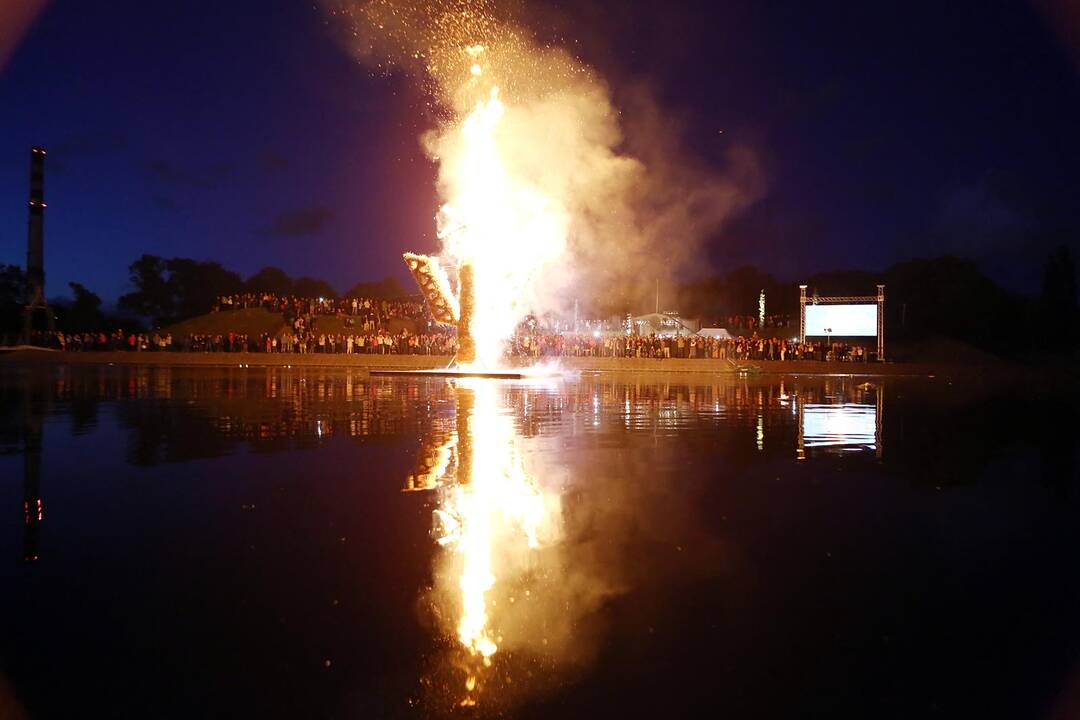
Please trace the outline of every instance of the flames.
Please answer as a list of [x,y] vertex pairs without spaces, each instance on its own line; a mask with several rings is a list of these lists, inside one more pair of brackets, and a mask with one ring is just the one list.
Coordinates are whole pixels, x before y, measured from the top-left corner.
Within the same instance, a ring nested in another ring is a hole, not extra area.
[[[561,258],[566,250],[570,220],[567,210],[522,172],[516,172],[512,159],[515,149],[507,146],[517,140],[500,131],[507,112],[498,86],[492,86],[458,126],[443,136],[439,149],[441,161],[440,183],[448,200],[441,208],[436,222],[444,253],[460,267],[470,265],[474,274],[474,309],[471,332],[476,348],[476,361],[485,368],[498,366],[503,344],[512,334],[517,323],[530,311],[529,302],[535,295],[534,282],[544,269]],[[469,55],[475,59],[471,74],[475,82],[482,78],[483,46],[469,47]]]
[[[457,296],[452,295],[440,259],[406,252],[403,257],[420,286],[437,321],[457,324],[459,335],[458,362],[463,366],[490,370],[499,367],[503,346],[521,319],[532,309],[530,302],[537,297],[537,279],[546,268],[565,256],[571,213],[532,178],[537,167],[526,168],[515,159],[521,152],[521,137],[504,131],[503,121],[508,111],[495,84],[489,85],[468,115],[431,141],[431,154],[440,161],[440,192],[449,199],[440,208],[436,222],[443,255],[458,272]],[[472,64],[466,90],[475,95],[483,77],[484,45],[471,45],[464,50]]]
[[475,270],[475,322],[472,331],[476,360],[490,370],[498,363],[500,346],[524,315],[564,311],[582,296],[606,304],[631,302],[656,275],[700,266],[702,239],[714,236],[732,213],[761,196],[764,179],[752,150],[724,140],[727,170],[720,172],[703,158],[714,153],[682,146],[676,121],[644,91],[631,91],[626,114],[615,107],[607,81],[566,47],[540,38],[528,28],[522,4],[488,0],[322,0],[347,19],[349,48],[365,63],[383,73],[405,72],[417,80],[427,99],[424,115],[436,121],[421,139],[428,157],[437,164],[440,205],[436,219],[440,255],[450,276],[465,266]]
[[[421,139],[427,154],[438,167],[439,209],[435,218],[440,257],[406,254],[406,260],[439,322],[459,325],[459,365],[497,370],[504,344],[526,314],[563,310],[585,290],[606,295],[615,287],[655,276],[657,256],[667,269],[697,260],[695,240],[713,234],[730,211],[756,198],[760,184],[752,156],[734,153],[732,181],[699,166],[699,152],[680,153],[667,116],[644,98],[637,103],[638,128],[632,136],[626,135],[606,82],[566,48],[540,41],[521,21],[514,5],[490,0],[322,0],[348,21],[346,41],[357,57],[382,73],[407,72],[421,84],[434,125]],[[539,490],[536,480],[526,474],[512,420],[499,406],[499,384],[459,381],[456,437],[428,455],[408,487],[440,494],[436,535],[446,554],[437,575],[453,577],[454,629],[466,654],[482,668],[509,641],[519,642],[530,630],[493,598],[504,581],[520,576],[557,513],[557,499]],[[471,699],[480,679],[474,671],[466,684]]]

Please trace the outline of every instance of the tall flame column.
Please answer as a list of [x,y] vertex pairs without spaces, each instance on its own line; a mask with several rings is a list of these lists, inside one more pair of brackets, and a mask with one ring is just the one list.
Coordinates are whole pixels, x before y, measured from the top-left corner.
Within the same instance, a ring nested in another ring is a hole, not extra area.
[[475,281],[473,264],[464,261],[459,267],[459,302],[460,312],[458,324],[458,345],[457,360],[459,364],[470,364],[476,361],[476,344],[473,332],[473,325],[475,313]]

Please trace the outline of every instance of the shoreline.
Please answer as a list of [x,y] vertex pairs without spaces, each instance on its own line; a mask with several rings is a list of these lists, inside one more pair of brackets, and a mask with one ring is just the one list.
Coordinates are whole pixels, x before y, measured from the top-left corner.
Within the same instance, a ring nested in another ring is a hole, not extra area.
[[[104,351],[70,352],[40,349],[19,349],[0,352],[0,365],[130,365],[184,367],[299,367],[374,370],[428,370],[446,367],[452,358],[448,356],[406,355],[255,353],[204,353]],[[726,360],[674,358],[670,359],[567,356],[554,359],[561,368],[573,371],[718,374],[733,377],[747,375],[838,375],[861,376],[905,376],[1012,375],[1041,370],[1003,363],[990,365],[969,365],[934,363],[868,363],[805,361],[737,361],[739,366],[750,368],[749,372],[741,371]],[[509,363],[512,368],[547,362],[526,363],[519,357]]]

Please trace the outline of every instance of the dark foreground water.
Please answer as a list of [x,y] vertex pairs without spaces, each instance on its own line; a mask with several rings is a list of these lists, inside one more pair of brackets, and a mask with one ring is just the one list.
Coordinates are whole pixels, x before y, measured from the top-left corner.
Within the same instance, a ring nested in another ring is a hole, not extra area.
[[0,717],[228,718],[339,718],[455,716],[566,717],[1080,717],[1080,515],[1074,391],[929,379],[630,377],[588,375],[549,383],[380,379],[357,372],[288,369],[52,368],[0,368]]

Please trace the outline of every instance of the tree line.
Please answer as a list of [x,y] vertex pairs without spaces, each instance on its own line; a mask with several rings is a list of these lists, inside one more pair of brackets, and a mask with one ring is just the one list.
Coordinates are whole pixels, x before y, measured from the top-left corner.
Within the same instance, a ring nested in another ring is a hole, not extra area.
[[[245,280],[237,273],[215,262],[180,258],[165,259],[154,255],[143,255],[129,266],[129,277],[133,290],[119,298],[118,305],[120,309],[136,316],[149,319],[157,326],[190,318],[208,312],[220,297],[244,293],[270,294],[284,296],[338,298],[338,292],[325,280],[305,276],[294,279],[279,267],[264,267]],[[349,289],[343,297],[395,298],[409,294],[394,277],[389,277],[380,282],[360,282]]]
[[[115,314],[104,313],[100,296],[78,283],[69,283],[70,298],[49,298],[58,328],[68,332],[88,332],[120,328],[133,330],[164,326],[210,312],[220,297],[245,293],[267,293],[279,296],[338,298],[338,292],[325,280],[304,276],[295,279],[279,267],[264,267],[246,279],[217,262],[178,257],[168,258],[145,254],[127,266],[131,291],[119,297]],[[22,313],[28,289],[27,276],[19,266],[0,264],[0,332],[9,337],[22,329]],[[378,282],[362,281],[352,286],[343,296],[387,299],[402,297],[409,293],[395,277],[388,277]]]
[[[1078,312],[1076,264],[1069,248],[1063,245],[1054,250],[1045,260],[1041,290],[1037,297],[1010,292],[986,276],[973,261],[952,256],[906,260],[881,271],[841,270],[812,274],[805,279],[808,296],[875,296],[877,284],[885,284],[885,329],[890,342],[917,342],[936,337],[955,339],[998,355],[1016,357],[1033,352],[1074,353],[1080,341],[1080,316]],[[757,316],[759,292],[766,291],[766,314],[788,314],[797,320],[799,309],[799,284],[784,282],[754,267],[742,267],[724,275],[678,286],[673,304],[685,317],[723,320],[722,315],[710,318],[719,308],[733,314]]]
[[[886,285],[886,328],[892,342],[917,341],[938,336],[956,339],[1000,355],[1013,356],[1031,351],[1074,352],[1080,335],[1077,305],[1077,281],[1075,261],[1068,246],[1060,246],[1045,261],[1041,293],[1034,298],[1007,291],[982,273],[973,261],[951,256],[906,260],[882,271],[842,270],[814,274],[806,278],[809,295],[873,295],[879,282]],[[293,278],[281,268],[266,266],[246,279],[217,262],[144,254],[128,266],[131,290],[118,299],[118,314],[106,315],[100,297],[78,282],[69,283],[71,297],[52,301],[59,329],[71,332],[161,327],[209,312],[219,297],[241,293],[268,293],[279,296],[339,298],[334,288],[324,280],[310,277]],[[676,310],[688,318],[701,318],[705,325],[723,325],[730,314],[757,316],[759,294],[764,289],[768,314],[788,314],[798,319],[798,286],[750,265],[700,280],[678,284],[664,290],[661,310]],[[24,272],[15,265],[0,265],[0,332],[10,337],[20,329],[27,287]],[[614,293],[585,302],[582,311],[596,318],[653,310],[654,298],[628,297]],[[343,297],[397,298],[410,294],[395,277],[379,281],[356,283]]]

